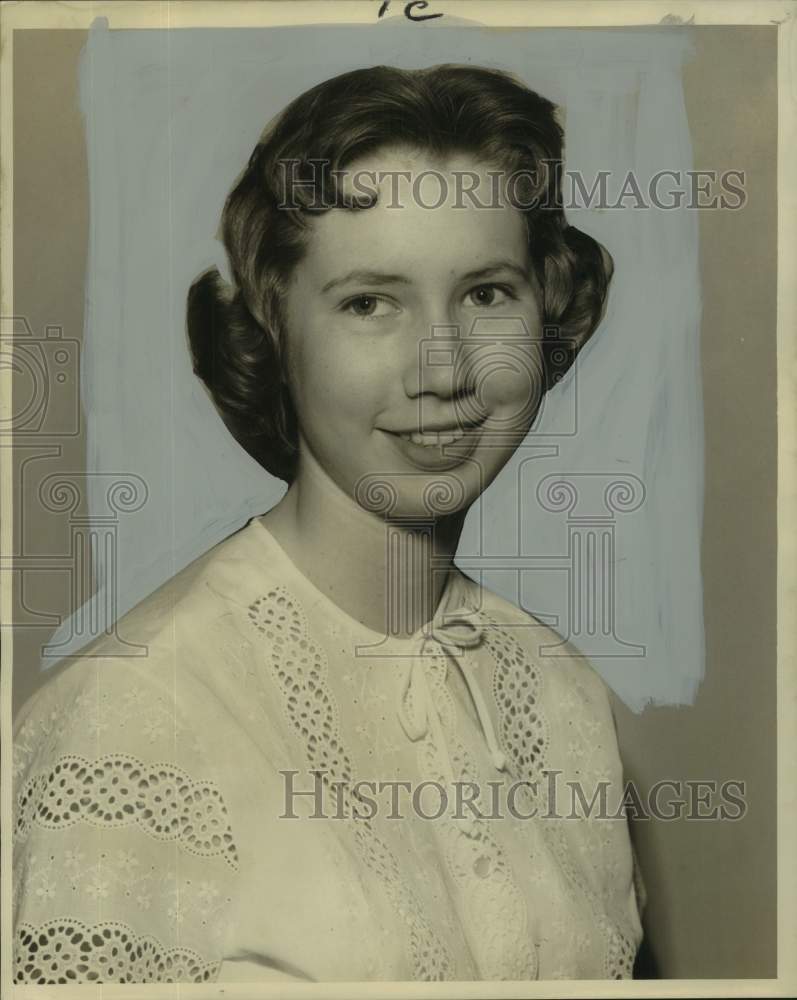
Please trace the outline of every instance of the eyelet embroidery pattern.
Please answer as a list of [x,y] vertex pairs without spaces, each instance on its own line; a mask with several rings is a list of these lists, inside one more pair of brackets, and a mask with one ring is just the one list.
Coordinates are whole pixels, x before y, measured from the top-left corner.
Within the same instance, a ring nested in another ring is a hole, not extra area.
[[35,928],[28,924],[22,924],[17,931],[14,960],[16,983],[61,984],[90,982],[101,983],[207,982],[216,978],[220,962],[205,962],[194,950],[183,948],[164,949],[152,936],[138,936],[125,924],[118,922],[104,922],[89,926],[77,920],[55,919]]
[[[545,768],[549,741],[546,721],[540,710],[542,699],[542,676],[514,637],[501,628],[495,617],[483,610],[480,614],[491,627],[485,630],[486,643],[495,660],[493,691],[500,718],[503,747],[519,775],[528,780],[536,779],[540,782],[537,806],[547,811],[547,782],[540,779]],[[574,898],[580,896],[588,901],[605,940],[604,957],[604,974],[607,979],[631,978],[635,953],[633,944],[606,915],[602,901],[572,861],[560,820],[546,818],[540,825],[545,840],[557,861]],[[529,805],[533,805],[530,794],[524,786],[519,793]],[[589,836],[594,830],[587,822],[583,827]],[[590,749],[588,743],[581,755]],[[587,850],[596,850],[593,843]]]
[[504,750],[511,749],[510,755],[523,779],[540,781],[549,745],[548,725],[541,708],[541,677],[518,643],[501,629],[496,619],[481,610],[480,615],[489,627],[485,629],[485,642],[495,661],[493,676],[493,695],[498,708]]
[[[341,741],[338,708],[328,684],[326,655],[310,638],[303,611],[285,587],[278,586],[249,605],[249,622],[267,639],[269,666],[282,697],[284,717],[301,740],[310,770],[326,771],[324,782],[329,786],[338,781],[348,812],[356,811],[349,792],[354,777],[351,760]],[[440,981],[454,979],[454,968],[448,950],[423,915],[423,910],[414,894],[404,881],[396,858],[367,818],[358,818],[354,823],[354,839],[364,861],[383,883],[388,897],[408,931],[408,950],[413,970],[413,978],[420,981]]]
[[[41,901],[69,896],[98,903],[109,897],[126,899],[126,909],[145,923],[156,913],[164,920],[172,937],[178,938],[185,923],[218,931],[226,919],[226,907],[231,901],[213,878],[194,881],[155,868],[131,850],[118,850],[110,856],[102,855],[98,861],[78,847],[43,857],[28,857],[24,877],[28,891]],[[118,922],[89,926],[73,917],[46,922],[36,928],[28,921],[19,926],[15,943],[16,982],[52,983],[93,981],[156,982],[161,973],[184,975],[197,982],[212,978],[220,962],[204,962],[193,949],[168,948],[150,935],[146,936],[147,961],[142,965],[140,947],[134,944],[122,963],[118,948],[138,939],[131,926]],[[69,941],[79,950],[75,956],[70,952]],[[120,933],[108,933],[115,926]],[[115,966],[107,957],[117,958]]]
[[78,755],[62,755],[49,771],[30,777],[18,796],[18,814],[15,834],[17,843],[21,845],[33,823],[50,830],[61,830],[81,821],[102,827],[117,827],[135,823],[149,836],[161,841],[178,841],[185,851],[204,858],[220,856],[235,870],[238,866],[237,852],[221,795],[212,782],[192,780],[184,770],[169,764],[147,765],[133,756],[108,754],[93,761]]
[[[14,741],[15,811],[13,908],[18,920],[14,945],[15,983],[204,982],[216,978],[221,963],[219,942],[229,930],[229,883],[222,870],[237,872],[240,867],[225,805],[214,781],[195,778],[178,765],[159,761],[163,754],[186,754],[191,759],[204,753],[196,734],[180,721],[170,691],[149,673],[139,675],[107,669],[98,660],[43,689]],[[89,757],[84,749],[116,741],[152,747],[152,759],[118,751]]]

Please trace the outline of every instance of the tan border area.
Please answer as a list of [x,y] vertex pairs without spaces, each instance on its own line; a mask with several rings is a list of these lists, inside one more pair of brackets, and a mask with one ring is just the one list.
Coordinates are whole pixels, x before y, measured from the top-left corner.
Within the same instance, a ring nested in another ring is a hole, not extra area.
[[[8,27],[87,28],[95,17],[107,17],[112,28],[159,28],[301,24],[373,23],[382,0],[165,0],[122,0],[57,3],[41,0],[3,3],[3,19]],[[784,24],[795,16],[794,0],[621,0],[612,3],[601,0],[430,0],[428,9],[419,13],[439,12],[489,26],[561,26],[570,27],[647,25],[679,21],[699,25]],[[393,0],[385,17],[402,17],[403,0]]]
[[[465,0],[450,2],[429,1],[429,10],[492,26],[627,26],[682,22],[700,25],[777,24],[778,30],[779,141],[778,282],[778,710],[779,978],[775,980],[670,980],[621,983],[588,982],[411,984],[315,984],[172,986],[10,987],[11,951],[9,944],[11,920],[10,877],[2,878],[2,956],[0,993],[10,998],[73,997],[187,997],[338,997],[342,998],[423,997],[666,997],[793,996],[797,991],[795,896],[797,865],[792,847],[797,842],[795,760],[797,745],[797,631],[794,624],[797,601],[797,548],[794,521],[797,504],[797,281],[797,192],[792,178],[797,178],[797,3],[762,0],[604,2]],[[128,3],[4,3],[1,10],[0,109],[2,170],[0,174],[0,316],[13,316],[11,202],[13,188],[12,133],[12,80],[14,28],[87,28],[96,17],[106,17],[113,28],[133,28],[320,23],[372,23],[379,1],[305,2],[155,2],[136,0]],[[2,726],[2,863],[4,875],[11,871],[10,815],[11,729],[10,667],[13,655],[12,635],[3,629],[0,722]],[[0,446],[0,554],[12,551],[12,506],[15,500],[9,448]],[[10,371],[0,365],[0,419],[7,422],[11,414]],[[11,609],[11,573],[0,571],[0,619],[7,624]],[[401,17],[402,1],[392,0],[390,17]]]

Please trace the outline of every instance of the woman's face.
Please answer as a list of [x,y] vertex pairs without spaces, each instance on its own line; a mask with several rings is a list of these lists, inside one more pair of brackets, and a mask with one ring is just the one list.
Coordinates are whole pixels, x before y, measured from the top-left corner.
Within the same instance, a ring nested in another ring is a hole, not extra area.
[[[451,157],[442,164],[408,150],[392,148],[351,164],[343,190],[350,191],[354,171],[372,171],[364,182],[380,191],[376,205],[358,212],[335,208],[313,219],[305,256],[294,272],[285,301],[287,371],[300,430],[299,483],[310,464],[362,506],[395,515],[425,517],[468,508],[500,471],[530,428],[541,398],[541,292],[530,272],[525,223],[519,211],[502,200],[498,207],[483,207],[496,183],[488,175],[489,166],[466,157]],[[476,204],[463,193],[462,171],[478,175]],[[417,182],[413,198],[413,180],[424,170],[438,173]],[[400,179],[396,171],[410,171],[410,180]]]

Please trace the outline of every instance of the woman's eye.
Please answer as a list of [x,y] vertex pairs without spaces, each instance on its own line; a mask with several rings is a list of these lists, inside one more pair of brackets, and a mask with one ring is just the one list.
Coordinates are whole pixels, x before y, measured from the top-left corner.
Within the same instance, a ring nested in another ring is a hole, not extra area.
[[478,307],[489,307],[503,304],[508,301],[517,298],[508,287],[491,284],[477,286],[466,294],[469,299],[471,304]]
[[360,295],[346,301],[342,306],[343,311],[362,319],[380,318],[389,314],[396,309],[392,304],[376,296],[370,295]]

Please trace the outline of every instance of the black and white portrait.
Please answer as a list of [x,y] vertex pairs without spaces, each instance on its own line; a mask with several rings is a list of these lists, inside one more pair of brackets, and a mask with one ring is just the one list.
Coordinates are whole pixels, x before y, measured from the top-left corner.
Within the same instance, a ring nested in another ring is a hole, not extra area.
[[656,13],[573,25],[555,3],[544,26],[530,4],[425,3],[166,5],[140,3],[136,11],[80,5],[67,26],[48,3],[3,12],[12,176],[3,301],[7,507],[4,686],[9,985],[204,984],[232,996],[242,983],[276,996],[290,984],[438,984],[512,984],[529,997],[545,981],[773,979],[778,976],[778,628],[778,456],[779,354],[786,339],[777,275],[795,226],[778,215],[779,152],[794,159],[793,132],[784,135],[777,59],[795,46],[784,2],[741,25]]

